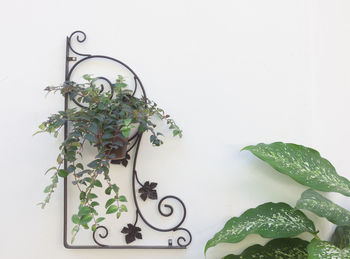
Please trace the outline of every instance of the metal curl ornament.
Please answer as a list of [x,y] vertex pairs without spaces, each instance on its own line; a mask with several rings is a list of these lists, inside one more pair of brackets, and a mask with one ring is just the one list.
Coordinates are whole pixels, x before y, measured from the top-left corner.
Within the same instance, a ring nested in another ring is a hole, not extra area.
[[[140,180],[136,168],[139,150],[142,137],[142,133],[137,133],[129,138],[128,154],[134,152],[133,158],[131,178],[132,182],[132,190],[135,209],[134,224],[129,224],[126,226],[121,226],[110,228],[114,232],[126,234],[127,244],[109,245],[102,243],[101,239],[106,239],[109,235],[109,231],[106,226],[98,225],[92,235],[92,239],[95,245],[72,245],[68,244],[68,190],[67,188],[68,182],[67,178],[64,178],[64,247],[71,249],[185,249],[192,241],[192,236],[189,230],[182,227],[187,214],[186,208],[184,202],[178,197],[171,195],[165,196],[158,201],[157,208],[159,214],[164,217],[169,217],[174,215],[174,207],[166,202],[170,199],[180,203],[183,213],[178,222],[173,227],[167,228],[160,228],[150,223],[143,214],[138,202],[139,197],[137,196],[136,187],[137,184],[143,187],[143,198],[147,193],[147,199],[154,200],[158,198],[156,191],[154,190],[157,185],[153,182],[149,183],[145,186]],[[79,43],[83,43],[87,38],[86,34],[82,31],[74,31],[71,35],[66,38],[66,53],[65,82],[71,81],[71,77],[76,68],[81,64],[87,61],[92,61],[96,59],[104,59],[112,61],[127,69],[133,75],[134,83],[133,97],[139,88],[141,91],[141,95],[147,99],[146,92],[139,77],[130,67],[121,61],[111,57],[102,55],[96,55],[84,54],[77,51],[72,47],[73,40]],[[133,242],[144,237],[146,238],[146,234],[141,234],[141,228],[137,225],[142,222],[149,228],[159,232],[176,232],[181,231],[186,232],[188,237],[180,236],[176,238],[176,241],[173,245],[173,240],[169,239],[159,245],[134,245]],[[104,77],[97,77],[108,84],[100,84],[101,92],[110,86],[112,99],[113,95],[113,86],[110,80]],[[64,138],[67,139],[68,133],[68,123],[64,123]],[[65,94],[65,112],[68,109],[69,95]],[[73,102],[77,105],[84,108],[82,105],[73,98]],[[64,159],[64,169],[67,170],[68,163]],[[80,57],[71,57],[71,52]],[[70,66],[70,62],[75,62]]]
[[102,229],[104,230],[104,234],[98,233],[100,234],[98,234],[100,238],[104,239],[108,236],[109,232],[108,234],[108,229],[104,226],[100,226],[96,227],[95,231],[93,231],[93,239],[95,243],[101,247],[104,247],[105,245],[99,242],[96,238],[96,236],[99,230]]
[[[92,56],[89,54],[83,54],[78,52],[73,49],[71,42],[72,42],[72,38],[76,35],[76,38],[77,42],[82,43],[86,40],[87,36],[86,35],[83,31],[74,31],[68,38],[68,46],[71,51],[76,54],[80,56]],[[82,38],[79,37],[82,36]]]

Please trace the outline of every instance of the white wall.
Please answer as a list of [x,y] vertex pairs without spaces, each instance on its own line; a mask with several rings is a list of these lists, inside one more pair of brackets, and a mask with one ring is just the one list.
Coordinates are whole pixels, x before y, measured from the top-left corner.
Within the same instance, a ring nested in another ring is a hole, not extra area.
[[[231,216],[237,216],[245,210],[267,201],[284,201],[294,205],[304,187],[277,173],[248,153],[239,151],[244,145],[281,140],[315,147],[336,166],[340,174],[350,177],[350,166],[347,162],[350,124],[348,118],[350,92],[348,87],[350,62],[349,2],[344,0],[306,0],[184,1],[82,1],[2,0],[0,18],[1,40],[0,78],[2,93],[0,105],[1,117],[1,213],[0,258],[15,258],[87,259],[94,258],[203,258],[204,243],[216,233]],[[142,79],[149,95],[174,116],[185,132],[182,140],[167,138],[165,146],[153,149],[145,140],[140,153],[139,169],[145,179],[152,178],[160,183],[159,195],[174,194],[180,196],[188,207],[188,216],[184,225],[192,231],[194,241],[187,250],[176,251],[152,250],[66,250],[62,243],[62,185],[47,208],[42,210],[34,205],[43,198],[42,188],[50,181],[42,173],[54,163],[59,142],[45,135],[31,137],[37,125],[49,115],[62,107],[62,100],[58,95],[45,98],[42,89],[49,84],[59,84],[64,78],[65,36],[77,29],[85,30],[88,40],[79,48],[83,51],[113,56],[128,63]],[[221,245],[210,250],[206,258],[217,258],[243,246]],[[314,218],[324,237],[328,237],[332,226],[324,220]],[[339,195],[331,194],[342,205],[350,209],[349,200]]]

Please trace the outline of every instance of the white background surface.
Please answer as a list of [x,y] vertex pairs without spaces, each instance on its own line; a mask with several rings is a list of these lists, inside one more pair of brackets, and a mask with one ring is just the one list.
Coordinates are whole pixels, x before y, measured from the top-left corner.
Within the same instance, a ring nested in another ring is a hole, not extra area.
[[[349,104],[350,32],[350,2],[343,0],[287,1],[283,0],[207,1],[105,1],[46,1],[2,0],[0,17],[1,39],[0,79],[2,96],[0,104],[1,118],[1,215],[0,258],[50,259],[133,258],[203,258],[204,243],[217,232],[231,216],[237,216],[247,209],[268,201],[283,201],[294,205],[304,187],[277,173],[247,152],[240,152],[241,148],[249,144],[278,141],[293,142],[314,147],[333,163],[341,175],[350,177],[348,158],[349,133],[350,127],[348,116]],[[60,83],[64,78],[65,36],[77,29],[85,30],[88,40],[79,47],[82,51],[113,56],[129,64],[140,76],[150,97],[155,100],[171,114],[184,129],[184,137],[180,140],[168,138],[165,145],[154,149],[144,140],[140,154],[139,168],[146,180],[150,178],[160,183],[159,195],[174,194],[180,196],[188,207],[188,216],[184,225],[192,231],[194,241],[187,250],[173,251],[145,250],[66,250],[62,243],[63,207],[62,184],[47,209],[43,210],[34,205],[43,198],[42,190],[50,180],[42,173],[54,164],[59,142],[46,135],[31,137],[37,126],[50,114],[62,108],[63,102],[58,95],[45,98],[42,89],[47,85]],[[221,245],[209,250],[207,258],[218,258],[232,251],[242,250],[244,246]],[[328,238],[332,225],[323,220],[314,218],[323,238]],[[350,210],[349,199],[332,193],[332,198]]]

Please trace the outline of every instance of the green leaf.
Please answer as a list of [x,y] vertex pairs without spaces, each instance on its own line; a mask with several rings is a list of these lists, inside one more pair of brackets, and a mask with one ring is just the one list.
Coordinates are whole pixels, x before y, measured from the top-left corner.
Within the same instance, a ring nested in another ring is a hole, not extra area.
[[130,128],[122,128],[121,131],[122,135],[126,138],[128,138],[130,134],[131,130]]
[[107,208],[117,200],[114,198],[112,198],[108,200],[105,205],[105,208]]
[[119,201],[123,202],[127,202],[127,200],[125,196],[122,195],[118,197]]
[[57,158],[57,163],[60,164],[63,162],[63,159],[60,153]]
[[124,125],[129,125],[132,121],[132,119],[130,118],[124,120]]
[[118,220],[120,218],[121,214],[121,212],[117,212],[116,217]]
[[74,232],[78,232],[79,230],[79,225],[75,225],[72,230],[72,235]]
[[113,190],[115,193],[116,194],[118,195],[119,188],[118,187],[116,184],[114,184],[111,186]]
[[128,211],[126,205],[122,204],[120,208],[120,212],[127,212]]
[[100,132],[98,132],[98,127],[96,123],[92,122],[88,129],[90,132],[96,135]]
[[255,146],[247,146],[242,150],[248,150],[256,156],[267,163],[279,172],[289,176],[299,183],[320,191],[331,192],[337,192],[350,197],[350,181],[343,177],[338,175],[332,164],[327,160],[321,157],[318,151],[300,145],[278,142],[270,144],[265,144],[261,143]]
[[74,172],[75,168],[76,170],[75,166],[71,165],[69,165],[67,169],[67,172],[68,174]]
[[79,217],[80,215],[80,217],[85,215],[90,214],[91,211],[89,207],[87,206],[82,206],[84,207],[80,207],[78,214]]
[[244,250],[241,255],[229,255],[224,257],[223,259],[274,259],[307,259],[308,257],[307,250],[307,246],[309,242],[302,240],[298,238],[281,238],[279,239],[274,239],[270,241],[264,246],[258,245],[254,245]]
[[[82,216],[79,223],[82,225],[84,225],[90,222],[92,219],[93,218],[91,214],[86,215]],[[86,228],[86,226],[82,226],[85,228]]]
[[99,197],[97,195],[93,193],[89,193],[87,197],[89,199],[93,199]]
[[79,220],[80,220],[79,216],[76,214],[75,213],[72,217],[72,222],[76,224],[79,224]]
[[46,175],[49,171],[56,169],[58,169],[56,167],[52,167],[47,170],[46,171],[44,174]]
[[100,161],[101,160],[97,159],[95,160],[94,160],[87,165],[89,167],[95,169],[97,168],[100,162]]
[[338,247],[338,248],[342,249],[350,245],[350,227],[348,226],[338,226],[335,230],[333,234],[331,239],[332,243]]
[[316,233],[315,227],[312,221],[305,216],[301,211],[295,209],[284,203],[273,203],[269,202],[248,210],[243,213],[240,217],[233,217],[225,224],[224,228],[220,231],[211,239],[207,243],[205,247],[205,253],[209,248],[221,243],[236,243],[242,241],[248,234],[258,234],[265,238],[282,238],[293,237],[304,232]]
[[94,201],[92,202],[91,202],[90,206],[93,207],[97,206],[100,204],[98,202]]
[[110,133],[106,133],[102,135],[102,139],[109,139],[113,138],[113,135]]
[[51,191],[52,187],[52,185],[47,186],[44,190],[44,193],[49,193]]
[[97,225],[95,224],[91,226],[91,229],[93,232],[96,231]]
[[321,195],[315,191],[310,189],[303,192],[300,199],[298,201],[296,207],[298,209],[304,209],[308,210],[321,217],[325,217],[331,222],[337,225],[344,226],[350,226],[350,212],[347,210],[329,200]]
[[65,170],[64,169],[60,169],[58,172],[58,175],[63,178],[67,176],[68,174],[69,173]]
[[98,187],[102,187],[102,183],[98,180],[96,179],[94,183],[94,186]]
[[91,81],[92,79],[92,75],[90,74],[87,74],[83,75],[83,78],[88,81]]
[[118,212],[118,207],[116,205],[112,205],[107,209],[106,214],[111,214],[116,212],[117,210]]
[[80,198],[80,200],[84,200],[86,196],[86,193],[83,191],[81,191],[79,196]]
[[82,164],[80,163],[79,163],[75,166],[78,168],[82,170],[84,170],[84,168]]
[[93,135],[89,133],[85,135],[85,138],[88,140],[92,143],[97,143],[98,142],[96,137]]
[[[81,224],[84,228],[85,229],[89,229],[89,225],[88,227],[87,223],[81,223]],[[85,219],[83,220],[87,220],[89,219]],[[89,216],[88,214],[87,216]]]
[[349,246],[343,249],[338,248],[329,242],[320,240],[315,238],[311,242],[308,246],[307,249],[309,255],[308,259],[349,259],[350,257],[350,248]]
[[112,188],[111,187],[107,187],[105,190],[105,194],[110,195],[111,193]]
[[98,223],[104,220],[106,218],[102,217],[100,217],[96,219],[96,223]]

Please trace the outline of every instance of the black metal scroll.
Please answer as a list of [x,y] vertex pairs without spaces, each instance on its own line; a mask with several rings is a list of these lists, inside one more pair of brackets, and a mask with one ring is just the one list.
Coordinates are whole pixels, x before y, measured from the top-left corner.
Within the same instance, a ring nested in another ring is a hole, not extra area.
[[[172,205],[165,203],[171,199],[178,202],[183,210],[182,217],[176,225],[170,228],[160,228],[150,223],[143,214],[138,202],[137,191],[144,202],[146,199],[157,200],[158,198],[155,188],[158,184],[147,181],[143,183],[139,180],[136,168],[137,162],[137,158],[139,151],[142,135],[138,133],[128,140],[132,143],[127,151],[135,149],[132,167],[132,186],[133,200],[135,208],[135,219],[133,224],[129,224],[121,230],[121,234],[125,234],[126,243],[131,243],[137,239],[142,239],[141,229],[137,224],[141,221],[148,227],[159,232],[186,232],[186,237],[180,235],[176,240],[174,244],[172,239],[165,240],[164,244],[148,246],[146,245],[130,245],[126,244],[120,245],[105,245],[102,240],[110,234],[106,226],[100,226],[93,232],[92,237],[96,245],[73,246],[68,243],[67,216],[67,198],[68,194],[67,185],[67,178],[64,179],[64,247],[72,249],[184,249],[192,242],[192,236],[190,231],[182,227],[182,225],[186,217],[186,208],[182,200],[175,196],[169,195],[160,199],[158,203],[158,211],[162,217],[169,217],[173,215],[174,209]],[[65,80],[70,81],[73,72],[78,65],[88,60],[95,59],[106,59],[117,63],[127,69],[133,75],[135,88],[132,95],[134,95],[138,87],[142,90],[142,95],[146,97],[146,93],[141,81],[134,71],[124,63],[114,58],[102,55],[93,55],[80,53],[73,48],[72,44],[75,40],[79,43],[86,41],[86,34],[82,31],[74,31],[66,40],[66,57]],[[99,77],[99,79],[104,81],[111,90],[111,95],[113,95],[113,88],[110,80],[104,77]],[[68,126],[66,122],[64,130],[65,140],[68,135]],[[66,93],[64,108],[68,110],[68,96]],[[74,103],[82,108],[81,104],[73,99]],[[101,92],[106,86],[101,83]],[[67,162],[65,159],[64,164],[65,169],[67,169]],[[71,61],[75,63],[70,67]],[[136,188],[137,184],[140,188]]]

